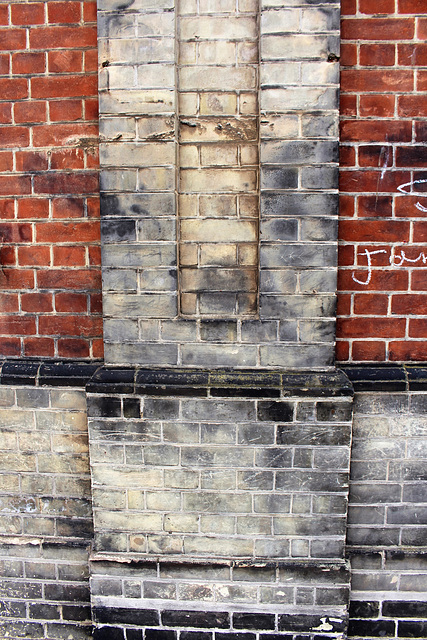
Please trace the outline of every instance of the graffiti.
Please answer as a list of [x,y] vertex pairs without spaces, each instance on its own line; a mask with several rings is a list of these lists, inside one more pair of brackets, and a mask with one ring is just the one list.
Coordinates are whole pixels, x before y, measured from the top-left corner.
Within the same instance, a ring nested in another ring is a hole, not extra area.
[[[418,195],[422,197],[427,197],[423,192],[418,192],[415,190],[411,190],[414,186],[427,183],[427,179],[417,179],[419,180],[414,180],[407,183],[401,185],[397,187],[397,190],[404,194],[411,195]],[[417,209],[423,212],[427,212],[427,207],[423,206],[419,201],[414,205]]]
[[[427,264],[427,254],[421,251],[416,258],[410,258],[406,255],[404,249],[400,250],[400,255],[392,255],[390,249],[390,255],[388,261],[391,267],[400,267],[405,265],[403,264],[416,264],[418,263]],[[365,248],[363,252],[356,254],[359,256],[366,256],[367,264],[366,278],[362,281],[355,276],[355,272],[352,272],[352,277],[353,281],[361,285],[367,286],[371,282],[372,276],[372,256],[379,254],[386,254],[389,252],[385,249],[380,249],[371,251]]]
[[[359,256],[365,256],[367,261],[367,268],[365,281],[357,278],[353,270],[352,277],[353,281],[361,285],[366,286],[370,284],[372,277],[372,256],[379,254],[386,254],[390,251],[388,261],[391,267],[400,267],[406,264],[427,264],[427,254],[421,251],[416,258],[409,258],[403,249],[400,250],[400,255],[392,255],[391,250],[382,249],[372,250],[365,248],[362,253],[356,254]],[[427,197],[427,195],[423,192],[416,191],[416,185],[427,184],[427,179],[417,179],[401,185],[397,187],[398,191],[404,194],[411,195],[417,195],[421,197]],[[414,205],[420,212],[427,212],[427,207],[418,202]]]

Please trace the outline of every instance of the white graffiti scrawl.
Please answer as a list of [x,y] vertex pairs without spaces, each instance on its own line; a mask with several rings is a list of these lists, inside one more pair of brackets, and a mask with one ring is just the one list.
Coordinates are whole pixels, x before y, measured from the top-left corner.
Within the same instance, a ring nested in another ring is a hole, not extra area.
[[[365,280],[361,280],[356,277],[355,272],[351,272],[353,281],[361,285],[366,286],[370,284],[372,277],[372,256],[379,254],[385,254],[390,253],[388,260],[391,267],[399,267],[411,264],[427,264],[427,254],[421,251],[416,258],[410,258],[406,255],[404,250],[400,248],[400,255],[392,255],[390,250],[383,249],[373,250],[368,250],[366,247],[362,252],[357,254],[359,256],[365,256],[367,261],[367,268]],[[425,192],[416,192],[416,185],[427,184],[427,179],[419,179],[401,185],[397,187],[398,191],[405,194],[412,195],[417,195],[421,197],[426,197]],[[420,212],[427,212],[427,207],[418,202],[414,205]]]
[[[391,267],[400,267],[406,264],[414,264],[418,263],[427,264],[427,254],[421,251],[418,256],[413,259],[406,256],[405,252],[402,248],[400,251],[400,255],[389,255],[389,263]],[[385,249],[380,249],[371,251],[365,248],[363,252],[357,254],[360,256],[366,256],[367,264],[366,279],[362,281],[356,277],[354,272],[352,272],[352,280],[361,285],[369,285],[372,278],[372,256],[378,254],[386,254],[389,252]]]
[[[404,194],[413,195],[418,195],[426,197],[423,192],[417,192],[416,189],[412,191],[410,189],[418,184],[422,184],[427,183],[427,179],[419,179],[401,185],[397,187],[397,190]],[[417,209],[423,212],[427,212],[427,207],[423,206],[419,201],[414,205]]]

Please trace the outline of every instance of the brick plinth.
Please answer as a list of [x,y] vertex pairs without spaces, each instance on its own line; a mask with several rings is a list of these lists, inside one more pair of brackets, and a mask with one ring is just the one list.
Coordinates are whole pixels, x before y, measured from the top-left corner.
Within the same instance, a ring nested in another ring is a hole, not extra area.
[[253,629],[254,622],[235,626],[234,619],[246,612],[260,612],[259,625],[269,620],[264,632],[314,631],[337,634],[345,627],[349,586],[344,554],[353,391],[342,373],[300,375],[277,371],[241,372],[194,370],[186,371],[102,368],[93,376],[87,387],[95,535],[92,562],[92,600],[98,624],[134,625],[168,630],[205,628],[210,630]]

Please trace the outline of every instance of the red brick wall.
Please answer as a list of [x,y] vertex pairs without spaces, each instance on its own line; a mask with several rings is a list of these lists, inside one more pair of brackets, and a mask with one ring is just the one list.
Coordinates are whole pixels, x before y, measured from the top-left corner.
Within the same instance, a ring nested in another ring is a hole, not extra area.
[[[418,361],[427,359],[427,184],[419,181],[427,180],[427,127],[425,121],[427,112],[427,24],[425,0],[342,0],[342,34],[341,153],[341,191],[340,262],[337,357],[343,361]],[[373,267],[368,269],[368,259]]]
[[97,137],[97,81],[96,0],[55,2],[57,1],[4,2],[0,4],[0,255],[0,355],[7,356],[85,358],[102,356],[101,321]]

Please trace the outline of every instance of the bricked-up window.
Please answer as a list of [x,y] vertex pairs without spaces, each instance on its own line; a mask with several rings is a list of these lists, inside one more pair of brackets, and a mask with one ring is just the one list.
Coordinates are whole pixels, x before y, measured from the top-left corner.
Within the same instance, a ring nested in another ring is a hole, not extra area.
[[180,310],[182,315],[216,316],[251,315],[257,312],[258,239],[259,200],[258,187],[258,19],[257,2],[212,2],[190,3],[181,0],[178,21],[179,46],[178,61],[179,163],[178,171],[179,189],[179,266]]

